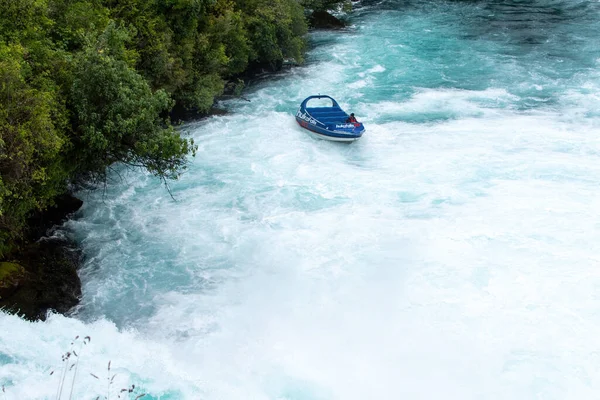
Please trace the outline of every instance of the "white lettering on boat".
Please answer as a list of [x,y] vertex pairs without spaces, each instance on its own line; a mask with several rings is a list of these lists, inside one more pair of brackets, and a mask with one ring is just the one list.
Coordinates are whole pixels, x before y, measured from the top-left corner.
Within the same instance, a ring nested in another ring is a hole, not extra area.
[[314,125],[316,125],[318,121],[314,118],[305,113],[302,113],[299,109],[296,115],[297,117],[306,121]]

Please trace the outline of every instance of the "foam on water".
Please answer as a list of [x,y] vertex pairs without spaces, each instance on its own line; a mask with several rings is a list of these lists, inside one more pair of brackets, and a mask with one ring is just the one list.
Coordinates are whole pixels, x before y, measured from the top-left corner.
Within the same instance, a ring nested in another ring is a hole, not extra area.
[[[594,69],[575,70],[554,65],[550,76],[539,69],[544,60],[525,54],[510,61],[512,75],[498,81],[507,51],[516,54],[515,34],[503,30],[499,40],[486,24],[476,45],[461,32],[488,9],[440,1],[436,8],[424,10],[409,4],[402,12],[365,8],[349,33],[313,33],[309,64],[274,79],[253,84],[247,95],[251,102],[235,101],[224,104],[235,112],[184,126],[200,147],[187,173],[171,186],[174,202],[159,181],[139,171],[127,172],[108,186],[106,193],[83,192],[84,208],[62,230],[80,242],[87,257],[81,273],[84,289],[82,304],[71,317],[53,316],[46,322],[29,323],[12,316],[0,314],[0,379],[9,400],[55,398],[59,376],[52,374],[75,335],[93,337],[81,352],[74,398],[92,398],[106,394],[107,363],[117,375],[111,393],[135,383],[151,399],[432,399],[572,399],[593,398],[600,388],[599,316],[600,258],[595,250],[599,239],[600,119],[595,109],[600,93],[600,77]],[[313,140],[292,119],[301,99],[315,92],[329,93],[366,123],[367,133],[356,143],[345,145]],[[471,70],[463,58],[445,52],[444,42],[461,54],[469,48],[475,59],[486,60],[491,71]],[[445,68],[457,85],[435,84],[429,79]],[[388,54],[370,44],[384,37]],[[580,21],[579,32],[584,38],[590,26]],[[416,41],[425,31],[438,37]],[[531,102],[532,92],[540,92],[540,102]],[[412,71],[415,60],[422,71]]]

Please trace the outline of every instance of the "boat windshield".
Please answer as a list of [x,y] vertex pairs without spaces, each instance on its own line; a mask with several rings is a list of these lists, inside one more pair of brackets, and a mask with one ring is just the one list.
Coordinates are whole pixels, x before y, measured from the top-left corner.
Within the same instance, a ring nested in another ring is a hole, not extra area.
[[306,105],[307,108],[326,107],[331,107],[333,106],[333,102],[331,99],[327,98],[312,98],[314,99],[310,99]]

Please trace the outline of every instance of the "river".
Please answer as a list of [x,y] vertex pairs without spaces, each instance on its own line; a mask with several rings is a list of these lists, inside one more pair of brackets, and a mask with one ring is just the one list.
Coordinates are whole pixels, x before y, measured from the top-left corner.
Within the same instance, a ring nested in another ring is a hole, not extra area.
[[[1,400],[55,399],[60,380],[61,355],[74,345],[79,357],[73,399],[116,398],[122,388],[136,387],[130,398],[146,392],[144,399],[240,399],[273,400],[393,399],[592,399],[600,392],[600,158],[600,2],[585,1],[389,1],[356,3],[347,30],[310,33],[306,65],[252,83],[242,98],[219,104],[230,113],[185,125],[181,130],[198,144],[198,153],[181,179],[169,184],[175,201],[159,180],[139,170],[114,172],[105,190],[79,192],[85,206],[57,232],[77,240],[84,252],[82,304],[69,316],[53,315],[45,322],[32,323],[0,312],[0,382],[5,388]],[[316,93],[333,95],[344,109],[355,114],[368,130],[360,140],[348,145],[315,140],[299,127],[293,117],[303,98]],[[72,369],[65,379],[64,397],[71,389]],[[92,340],[84,346],[80,339],[88,334]]]

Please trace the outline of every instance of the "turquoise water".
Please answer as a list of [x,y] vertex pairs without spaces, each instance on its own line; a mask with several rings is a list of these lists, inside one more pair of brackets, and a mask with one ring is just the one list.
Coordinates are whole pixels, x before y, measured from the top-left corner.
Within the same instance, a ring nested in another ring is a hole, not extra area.
[[[76,335],[91,335],[91,343],[82,348],[75,389],[76,398],[95,398],[134,384],[151,399],[236,399],[319,400],[342,399],[588,399],[599,393],[600,316],[599,195],[600,167],[600,3],[584,1],[387,1],[358,3],[344,32],[311,32],[307,65],[251,84],[242,100],[220,104],[232,113],[183,126],[200,147],[183,179],[171,184],[174,202],[159,181],[139,171],[122,171],[104,191],[81,193],[85,207],[59,231],[79,241],[87,257],[81,275],[84,286],[82,303],[70,317],[55,315],[45,322],[31,323],[0,314],[0,383],[5,385],[6,399],[55,399],[61,357]],[[292,117],[303,98],[314,93],[328,93],[366,124],[367,134],[351,145],[314,140],[299,128]],[[109,390],[106,382],[108,360],[116,377]]]

